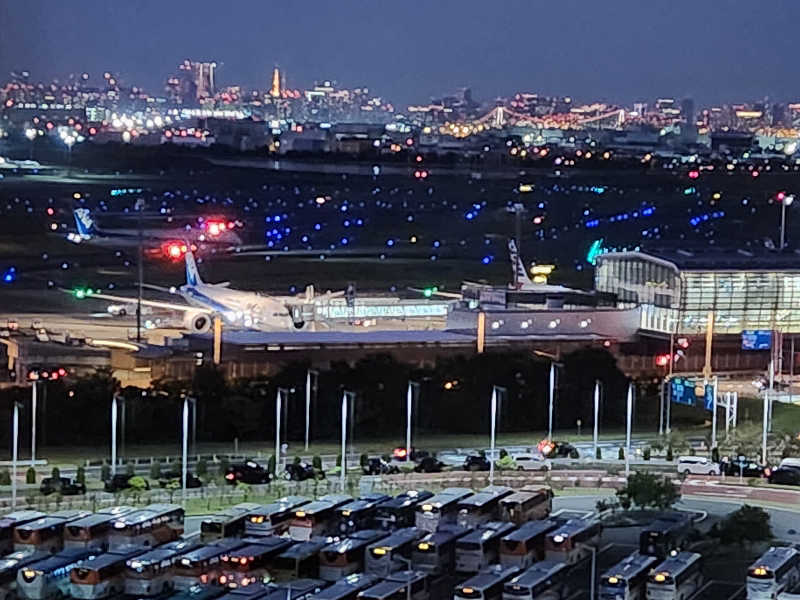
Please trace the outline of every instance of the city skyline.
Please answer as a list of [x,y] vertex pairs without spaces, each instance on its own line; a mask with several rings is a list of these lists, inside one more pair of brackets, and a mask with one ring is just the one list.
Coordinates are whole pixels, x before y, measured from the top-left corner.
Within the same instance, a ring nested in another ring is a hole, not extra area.
[[[150,93],[160,93],[168,76],[185,57],[218,62],[218,84],[269,89],[273,66],[278,63],[289,78],[289,87],[303,87],[329,77],[346,86],[366,85],[403,107],[468,85],[481,100],[525,90],[625,102],[662,96],[693,97],[701,103],[759,99],[790,100],[800,95],[800,86],[791,77],[788,58],[792,48],[791,25],[800,15],[800,8],[785,2],[773,2],[774,10],[759,13],[757,24],[740,2],[695,6],[684,2],[667,8],[622,2],[615,11],[568,2],[555,6],[514,2],[486,11],[479,2],[438,3],[419,14],[352,2],[320,6],[304,13],[294,7],[239,3],[240,11],[212,12],[212,4],[176,2],[164,7],[146,1],[134,7],[90,1],[82,3],[80,26],[64,27],[74,8],[42,2],[1,6],[0,19],[8,26],[0,40],[0,73],[27,68],[35,81],[88,71],[98,83],[104,71],[112,70],[129,83],[144,86]],[[558,27],[541,27],[543,21]],[[768,31],[768,44],[761,38]]]

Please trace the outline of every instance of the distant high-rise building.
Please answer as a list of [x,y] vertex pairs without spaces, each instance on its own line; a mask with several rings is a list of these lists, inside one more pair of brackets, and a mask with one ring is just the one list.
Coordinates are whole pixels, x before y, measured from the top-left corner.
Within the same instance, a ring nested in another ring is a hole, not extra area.
[[681,115],[686,124],[693,124],[695,121],[695,107],[693,99],[689,98],[684,98],[681,103]]
[[281,78],[279,69],[276,65],[273,70],[271,87],[270,91],[270,95],[274,98],[279,98],[281,95]]
[[216,62],[198,62],[185,60],[179,67],[180,90],[179,93],[182,104],[188,104],[192,101],[199,101],[213,97],[216,93]]

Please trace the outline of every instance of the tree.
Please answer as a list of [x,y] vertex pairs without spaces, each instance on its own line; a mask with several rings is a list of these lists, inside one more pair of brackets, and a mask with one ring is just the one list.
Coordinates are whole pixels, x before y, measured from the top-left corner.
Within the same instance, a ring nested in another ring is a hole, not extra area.
[[10,473],[8,469],[3,469],[0,473],[0,485],[11,485],[11,478]]
[[36,472],[34,468],[33,467],[29,467],[26,472],[26,484],[35,484],[36,482]]
[[144,477],[140,476],[133,476],[128,480],[128,484],[133,491],[140,492],[145,490],[148,488],[148,484]]
[[623,447],[620,447],[618,451],[618,460],[622,460],[621,461],[625,460],[625,451]]
[[82,466],[78,466],[76,472],[76,482],[80,484],[84,484],[85,486],[86,480],[85,468]]
[[151,462],[150,471],[150,478],[153,480],[157,480],[161,478],[161,464],[157,461]]
[[634,505],[642,508],[651,507],[661,509],[669,508],[680,499],[680,493],[678,488],[669,477],[660,477],[653,473],[637,471],[629,476],[626,485],[616,492],[622,507]]
[[60,479],[60,470],[59,468],[54,466],[52,469],[51,473],[51,477],[56,480]]
[[769,540],[772,536],[769,513],[762,508],[745,504],[739,509],[730,514],[722,521],[713,526],[711,532],[712,537],[717,537],[724,544],[749,544],[755,542]]
[[268,463],[267,470],[271,477],[275,477],[276,473],[276,459],[275,455],[270,455],[268,459]]

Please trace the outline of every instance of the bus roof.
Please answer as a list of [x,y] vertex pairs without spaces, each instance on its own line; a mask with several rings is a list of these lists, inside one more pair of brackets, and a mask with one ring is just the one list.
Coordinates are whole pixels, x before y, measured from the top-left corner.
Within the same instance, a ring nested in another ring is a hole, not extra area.
[[436,532],[432,532],[427,534],[418,541],[421,543],[425,543],[431,545],[441,545],[460,538],[470,532],[471,530],[455,526],[449,527],[440,527]]
[[109,514],[94,513],[86,517],[73,521],[68,525],[71,527],[77,527],[81,528],[86,527],[90,527],[104,523],[108,523],[117,519],[117,516]]
[[29,530],[33,531],[56,526],[63,526],[67,521],[63,518],[50,516],[46,516],[20,525],[15,528],[18,530]]
[[155,548],[127,561],[127,566],[132,568],[145,567],[149,565],[158,563],[165,560],[182,555],[200,547],[200,543],[186,540],[178,540]]
[[218,586],[206,586],[198,584],[191,587],[189,589],[171,596],[170,595],[170,600],[213,600],[223,595],[228,589]]
[[513,531],[517,527],[513,523],[498,521],[486,523],[477,527],[469,533],[458,540],[457,545],[463,543],[468,543],[483,542],[492,539],[502,537]]
[[510,488],[502,486],[489,486],[473,495],[468,497],[459,502],[459,507],[467,508],[476,507],[481,507],[487,504],[493,503],[512,494],[513,490]]
[[416,505],[423,510],[431,510],[427,506],[436,507],[440,507],[445,504],[452,504],[461,501],[474,493],[470,489],[464,488],[446,488],[446,489],[429,498],[423,503]]
[[328,540],[324,538],[317,538],[295,544],[287,548],[280,554],[278,556],[282,558],[299,559],[307,558],[316,554],[325,546],[329,544]]
[[91,515],[93,512],[85,510],[69,509],[65,509],[58,511],[54,512],[49,515],[51,517],[63,519],[65,521],[71,521],[85,517]]
[[276,536],[268,536],[257,541],[251,538],[242,540],[246,545],[237,548],[229,552],[227,556],[235,557],[246,556],[260,556],[273,553],[278,554],[293,544],[292,540]]
[[343,516],[349,516],[352,512],[356,512],[361,510],[370,509],[391,498],[391,497],[381,494],[376,496],[373,498],[368,498],[364,497],[354,500],[343,505],[336,510],[340,511]]
[[7,514],[2,517],[2,521],[6,521],[6,520],[17,523],[28,522],[46,516],[46,514],[42,512],[33,510],[20,510]]
[[324,580],[309,578],[301,578],[282,582],[274,582],[269,584],[270,588],[275,590],[282,591],[290,590],[302,593],[307,593],[317,588],[322,588],[328,585]]
[[419,539],[426,532],[415,527],[407,527],[396,530],[383,539],[370,544],[369,548],[380,547],[389,551]]
[[616,564],[610,567],[603,573],[602,577],[616,577],[620,579],[626,580],[638,574],[644,570],[648,570],[659,560],[654,556],[642,554],[638,551],[629,555]]
[[515,541],[522,541],[530,539],[537,536],[546,534],[557,527],[557,523],[550,520],[544,520],[540,521],[528,521],[515,530],[510,532],[503,536],[502,540]]
[[0,574],[11,570],[16,575],[17,570],[31,564],[42,560],[51,556],[51,553],[47,551],[30,551],[24,550],[11,553],[0,559]]
[[39,561],[29,564],[28,568],[41,571],[46,572],[60,568],[80,560],[84,560],[96,555],[98,551],[96,549],[80,548],[67,548],[56,554]]
[[347,538],[337,541],[331,543],[322,548],[322,552],[331,553],[331,552],[343,554],[354,549],[365,547],[387,536],[389,532],[377,530],[361,530],[350,534]]
[[343,597],[351,594],[355,591],[359,591],[372,586],[380,580],[377,575],[361,573],[354,573],[338,581],[328,588],[324,589],[312,596],[312,600],[339,600]]
[[750,569],[761,567],[766,568],[774,571],[788,561],[799,555],[800,553],[795,547],[786,547],[771,547],[763,554],[751,565]]
[[217,542],[199,547],[187,553],[182,557],[180,562],[187,565],[194,561],[198,561],[216,557],[229,552],[244,545],[243,540],[233,539],[224,539]]
[[86,568],[92,570],[97,570],[107,566],[121,562],[125,562],[130,559],[143,553],[146,549],[141,547],[133,549],[129,547],[120,551],[113,551],[101,554],[89,560],[81,565],[81,568]]
[[525,486],[531,488],[529,489],[523,488],[499,500],[501,504],[512,504],[526,501],[534,497],[544,494],[552,495],[550,488],[544,487],[534,489],[532,486]]
[[427,490],[408,490],[380,504],[380,508],[403,508],[414,505],[429,498],[433,497],[433,493]]
[[287,496],[281,498],[270,504],[259,506],[251,512],[255,514],[263,513],[268,516],[273,514],[287,511],[302,506],[308,505],[312,501],[308,498],[303,496]]
[[358,597],[361,598],[368,598],[381,599],[392,595],[407,586],[409,582],[405,581],[387,578],[359,592]]
[[97,510],[95,514],[101,514],[113,516],[117,516],[126,514],[137,510],[134,506],[122,505],[113,506],[107,507]]
[[569,537],[585,530],[591,527],[599,526],[597,522],[584,519],[571,519],[559,524],[548,536],[555,536],[560,535],[564,537]]
[[677,512],[662,515],[644,528],[643,532],[652,532],[667,533],[674,530],[683,528],[691,525],[692,520],[690,515]]
[[696,553],[686,552],[679,552],[678,554],[669,557],[655,567],[655,572],[660,573],[665,573],[674,576],[680,573],[697,561],[701,559],[701,555]]
[[524,571],[509,580],[508,585],[517,585],[521,587],[528,587],[533,586],[550,577],[562,570],[567,570],[570,566],[561,561],[544,560],[535,563]]
[[353,498],[347,497],[342,497],[345,499],[333,500],[326,500],[327,496],[301,506],[295,511],[296,517],[302,517],[306,515],[313,515],[320,512],[328,510],[333,510],[349,502]]
[[504,567],[500,565],[494,565],[483,569],[477,574],[471,577],[458,586],[456,588],[469,588],[484,589],[498,582],[505,581],[519,572],[519,567],[515,566],[510,566]]
[[225,595],[220,596],[220,600],[253,600],[265,597],[271,592],[270,588],[263,584],[257,584],[244,587],[240,587],[235,589],[227,589]]

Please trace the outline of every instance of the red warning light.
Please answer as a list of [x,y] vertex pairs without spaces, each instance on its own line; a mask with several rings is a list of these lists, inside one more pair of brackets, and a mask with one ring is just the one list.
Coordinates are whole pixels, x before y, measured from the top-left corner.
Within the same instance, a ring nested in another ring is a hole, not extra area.
[[655,362],[656,366],[663,367],[667,366],[669,364],[670,360],[670,355],[666,354],[664,355],[657,355],[655,358]]
[[226,230],[226,223],[221,221],[212,220],[206,222],[206,229],[209,235],[213,236],[217,236]]
[[691,179],[696,179],[698,178],[700,174],[699,171],[695,170],[691,170],[693,171],[689,171],[688,176]]

